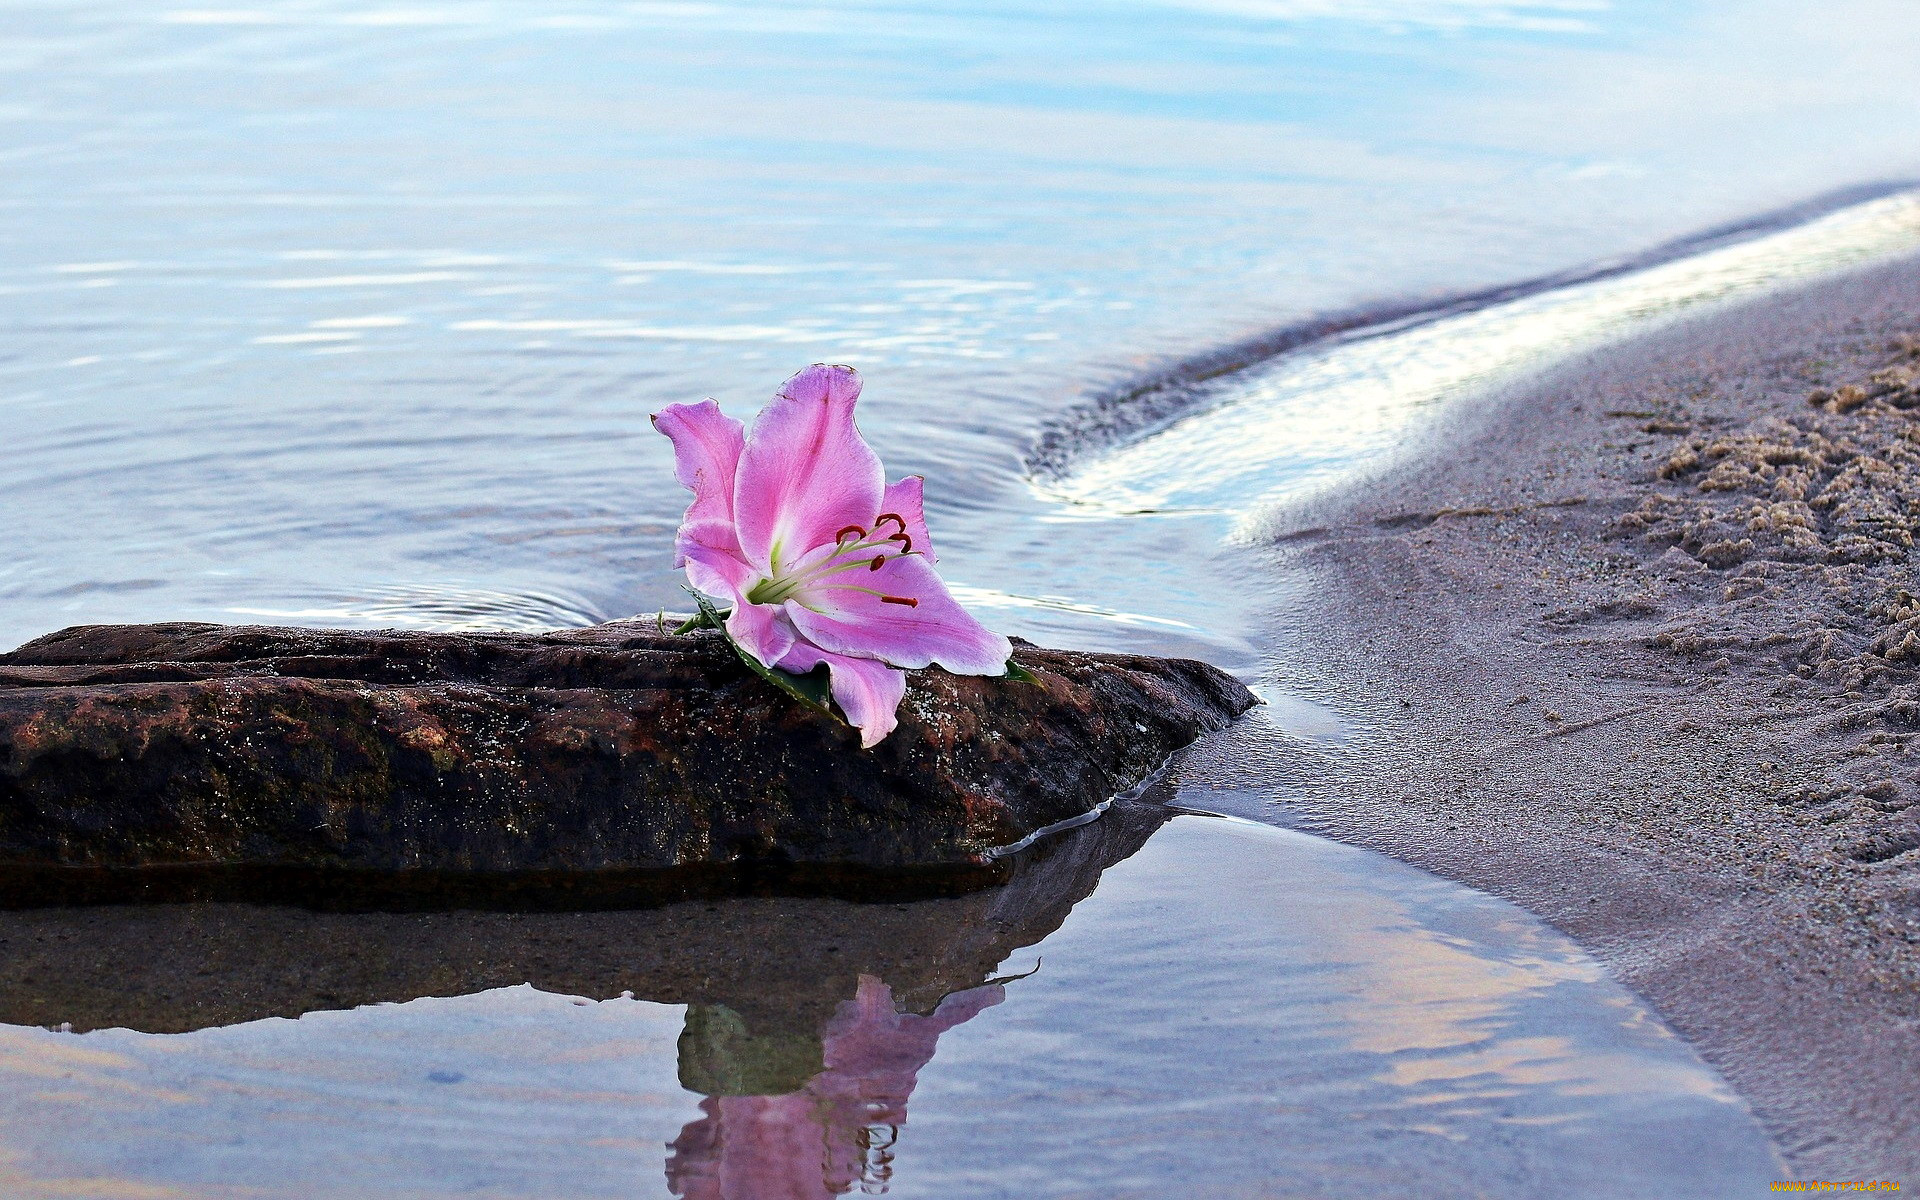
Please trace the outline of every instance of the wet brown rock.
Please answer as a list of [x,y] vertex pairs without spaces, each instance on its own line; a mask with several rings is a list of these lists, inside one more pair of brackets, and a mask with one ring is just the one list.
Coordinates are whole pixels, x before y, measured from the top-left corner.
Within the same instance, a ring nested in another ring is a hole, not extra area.
[[715,873],[734,883],[757,872],[982,870],[991,849],[1086,812],[1146,777],[1173,751],[1252,706],[1252,695],[1202,662],[1018,648],[1017,657],[1039,684],[914,672],[897,732],[868,752],[847,727],[801,706],[746,671],[716,634],[662,635],[649,620],[538,635],[331,631],[190,624],[76,627],[0,655],[0,901],[122,897],[126,879],[206,881],[207,870],[310,890],[347,890],[385,876],[485,895],[496,884],[650,879],[664,868]]

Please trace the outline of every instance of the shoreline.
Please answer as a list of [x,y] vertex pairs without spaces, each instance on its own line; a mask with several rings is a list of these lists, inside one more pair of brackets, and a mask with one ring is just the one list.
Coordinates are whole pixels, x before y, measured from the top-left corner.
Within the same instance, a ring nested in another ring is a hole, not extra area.
[[1026,469],[1037,477],[1054,479],[1070,473],[1077,462],[1105,451],[1152,427],[1179,419],[1209,404],[1211,384],[1246,371],[1261,368],[1295,351],[1411,327],[1578,286],[1625,277],[1723,247],[1790,230],[1861,205],[1920,190],[1920,179],[1888,179],[1832,189],[1808,199],[1702,229],[1639,251],[1515,281],[1462,291],[1380,300],[1322,312],[1167,362],[1097,393],[1046,420],[1023,459]]
[[[1390,469],[1272,519],[1258,554],[1289,597],[1270,613],[1272,678],[1378,725],[1335,749],[1276,748],[1272,734],[1240,733],[1210,744],[1183,773],[1202,783],[1262,786],[1281,798],[1263,817],[1377,850],[1520,904],[1579,942],[1646,1000],[1745,1096],[1798,1177],[1901,1179],[1920,1168],[1920,739],[1920,578],[1910,560],[1920,507],[1920,391],[1867,400],[1874,372],[1920,367],[1920,352],[1895,340],[1920,333],[1920,255],[1744,300],[1589,351],[1443,414]],[[1814,407],[1809,392],[1866,385]]]

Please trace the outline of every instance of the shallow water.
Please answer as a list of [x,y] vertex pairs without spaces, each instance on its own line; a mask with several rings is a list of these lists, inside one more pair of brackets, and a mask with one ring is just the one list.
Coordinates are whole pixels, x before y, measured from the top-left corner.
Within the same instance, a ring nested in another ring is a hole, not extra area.
[[[172,619],[540,630],[677,604],[667,547],[683,503],[647,412],[709,393],[743,417],[806,361],[851,361],[869,377],[862,422],[895,473],[923,472],[947,576],[999,628],[1056,644],[1198,654],[1255,681],[1268,579],[1228,546],[1273,504],[1385,459],[1424,412],[1560,351],[1913,242],[1912,200],[1893,199],[1654,269],[1346,337],[1210,384],[1181,417],[1035,479],[1027,463],[1040,432],[1149,369],[1315,314],[1448,296],[1597,263],[1836,188],[1919,174],[1920,11],[1902,0],[1729,4],[1588,0],[1121,0],[1115,4],[702,3],[290,0],[227,7],[0,0],[0,645],[73,623]],[[982,1007],[929,1044],[891,1162],[895,1195],[1205,1195],[1750,1193],[1774,1168],[1750,1121],[1703,1066],[1577,951],[1506,905],[1306,835],[1183,816],[1118,865],[1062,926],[1061,895],[1014,897],[1000,915],[909,906],[862,958],[917,1013],[951,984]],[[878,1187],[886,1139],[806,1090],[859,973],[726,949],[799,938],[821,910],[745,903],[683,922],[562,920],[546,959],[485,919],[126,914],[78,924],[60,986],[6,976],[0,1178],[139,1181],[196,1195],[260,1184],[287,1194],[658,1194],[679,1139],[683,1191],[714,1164],[679,1038],[695,1005],[694,1082],[777,1078],[793,1101],[734,1105],[776,1163],[780,1147],[831,1145],[841,1182]],[[1269,688],[1275,736],[1330,740],[1365,721]],[[706,950],[684,970],[765,969],[774,981],[619,983],[682,962],[663,928]],[[985,996],[980,980],[1039,959],[1042,971]],[[718,1008],[774,1025],[778,1038],[746,1038]]]
[[[524,917],[536,927],[484,940],[568,941],[574,972],[601,970],[598,994],[566,995],[522,985],[162,1034],[0,1027],[0,1178],[11,1194],[188,1195],[823,1197],[851,1190],[907,1197],[1364,1196],[1750,1196],[1779,1171],[1763,1136],[1716,1075],[1584,954],[1519,910],[1362,851],[1240,819],[1156,813],[1143,805],[1063,836],[1044,866],[989,897],[896,906],[874,916],[835,902],[732,901],[650,918],[681,923],[678,943],[591,967],[608,915]],[[99,990],[63,1003],[0,995],[0,1016],[57,1021],[114,1019],[173,1028],[194,1003],[300,1005],[251,977],[228,979],[184,957],[209,980],[145,1002]],[[409,923],[439,922],[433,945],[446,948],[467,917],[307,917],[374,954],[406,939]],[[777,937],[792,948],[756,968],[711,967],[713,946]],[[1143,849],[1106,869],[1092,895],[1059,917],[1102,861],[1150,836]],[[460,968],[457,951],[424,949],[413,980]],[[227,913],[202,916],[200,945],[221,940]],[[290,975],[314,965],[288,954]],[[24,936],[14,915],[0,936]]]

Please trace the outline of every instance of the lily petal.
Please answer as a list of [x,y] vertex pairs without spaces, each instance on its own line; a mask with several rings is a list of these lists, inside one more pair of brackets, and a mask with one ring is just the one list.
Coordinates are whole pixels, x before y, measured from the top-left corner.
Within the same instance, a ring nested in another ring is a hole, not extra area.
[[780,663],[781,668],[803,674],[824,663],[828,666],[833,698],[852,725],[860,730],[863,749],[870,748],[886,737],[897,726],[897,709],[904,696],[906,685],[905,672],[873,659],[831,653],[800,639]]
[[726,632],[733,642],[767,667],[775,666],[794,649],[798,641],[794,628],[778,606],[746,603],[742,600],[735,604],[726,622]]
[[1012,647],[1008,639],[983,627],[947,591],[930,564],[916,554],[887,559],[878,570],[851,571],[829,576],[801,589],[784,607],[794,626],[804,638],[833,653],[879,658],[896,667],[920,668],[936,663],[955,674],[1004,675]]
[[860,389],[860,377],[851,367],[816,364],[788,379],[781,392],[758,416],[742,452],[735,481],[733,509],[745,557],[772,576],[810,550],[835,541],[838,531],[851,526],[868,527],[878,512],[885,481],[880,462],[854,425],[853,411]]
[[696,404],[678,404],[667,407],[651,417],[654,427],[668,436],[674,445],[676,478],[695,495],[686,513],[686,521],[721,520],[732,522],[736,474],[745,439],[742,423],[724,415],[715,400],[709,399]]
[[900,516],[905,524],[905,533],[911,540],[912,550],[925,556],[929,562],[937,562],[925,521],[923,496],[924,480],[922,476],[909,476],[887,486],[881,500],[880,513]]
[[738,603],[758,575],[741,555],[732,523],[723,519],[685,522],[678,532],[675,543],[676,565],[686,567],[689,580],[697,590],[712,596],[725,598]]

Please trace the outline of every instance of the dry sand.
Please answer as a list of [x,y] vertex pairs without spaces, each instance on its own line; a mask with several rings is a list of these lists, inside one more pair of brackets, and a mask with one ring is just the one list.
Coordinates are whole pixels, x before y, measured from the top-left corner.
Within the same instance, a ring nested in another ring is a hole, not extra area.
[[1219,782],[1282,785],[1289,819],[1518,901],[1585,945],[1650,1001],[1748,1098],[1800,1178],[1920,1180],[1920,587],[1912,551],[1920,519],[1919,261],[1913,259],[1727,308],[1583,356],[1438,422],[1409,464],[1274,524],[1269,552],[1292,597],[1274,616],[1278,677],[1347,711],[1383,715],[1329,762],[1310,762],[1229,740],[1197,772]]

